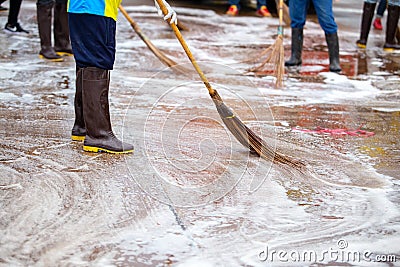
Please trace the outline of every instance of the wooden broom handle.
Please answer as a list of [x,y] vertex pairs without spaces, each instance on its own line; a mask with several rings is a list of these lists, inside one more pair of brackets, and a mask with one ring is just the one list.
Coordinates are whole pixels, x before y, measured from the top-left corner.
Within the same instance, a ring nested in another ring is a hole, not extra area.
[[[174,23],[170,24],[170,19],[167,20],[174,32],[177,38],[191,62],[193,66],[199,75],[204,84],[208,90],[210,95],[214,95],[215,91],[211,86],[208,80],[201,69],[200,68],[189,48],[178,28]],[[164,16],[168,14],[168,10],[165,5],[164,5],[162,0],[156,0],[162,11],[164,15]]]
[[140,32],[140,28],[139,27],[136,23],[129,15],[123,7],[122,5],[119,5],[119,9],[124,16],[128,21],[136,32]]
[[279,28],[278,33],[279,35],[283,35],[283,0],[279,0]]

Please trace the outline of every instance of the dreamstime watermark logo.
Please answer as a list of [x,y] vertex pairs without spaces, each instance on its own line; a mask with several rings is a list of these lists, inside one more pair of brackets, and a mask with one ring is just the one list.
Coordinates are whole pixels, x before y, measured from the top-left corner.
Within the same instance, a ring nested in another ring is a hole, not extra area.
[[[146,81],[132,98],[124,119],[123,138],[125,142],[135,143],[135,155],[125,157],[130,176],[137,185],[150,196],[166,204],[181,207],[192,207],[206,204],[221,198],[229,192],[243,179],[248,179],[248,191],[255,191],[265,180],[270,170],[271,163],[263,159],[250,155],[249,150],[241,145],[223,123],[217,110],[204,85],[195,74],[185,76],[181,74],[175,76],[171,69],[166,69]],[[213,63],[200,63],[214,89],[218,91],[227,106],[233,110],[247,126],[253,130],[263,139],[268,138],[271,147],[275,148],[275,133],[272,113],[264,97],[255,85],[240,73],[226,66]],[[184,64],[178,67],[191,70],[192,66]]]
[[260,261],[267,262],[296,263],[321,263],[325,262],[348,263],[355,263],[364,261],[367,262],[396,262],[400,259],[394,254],[380,254],[367,250],[361,251],[349,249],[349,243],[344,239],[337,240],[336,246],[321,251],[311,250],[297,250],[273,249],[266,245],[264,249],[258,254],[258,258]]

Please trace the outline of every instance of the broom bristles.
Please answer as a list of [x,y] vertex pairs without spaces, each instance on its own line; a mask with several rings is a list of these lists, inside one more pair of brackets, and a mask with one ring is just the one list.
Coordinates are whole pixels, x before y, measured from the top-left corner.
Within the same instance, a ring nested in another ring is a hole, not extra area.
[[287,165],[295,168],[300,169],[304,167],[304,163],[284,155],[277,152],[270,146],[260,137],[254,132],[250,129],[232,112],[230,108],[226,106],[222,100],[217,92],[215,90],[215,94],[211,96],[219,114],[222,120],[229,130],[242,145],[247,148],[252,152],[256,153],[261,157],[266,160],[283,165]]
[[267,55],[267,58],[257,66],[250,69],[249,70],[249,71],[254,72],[258,72],[263,70],[264,66],[268,64],[272,64],[275,66],[274,71],[274,76],[276,77],[276,81],[275,86],[280,89],[283,85],[284,69],[284,56],[283,37],[282,35],[278,35],[278,37],[274,44],[261,53],[261,56]]

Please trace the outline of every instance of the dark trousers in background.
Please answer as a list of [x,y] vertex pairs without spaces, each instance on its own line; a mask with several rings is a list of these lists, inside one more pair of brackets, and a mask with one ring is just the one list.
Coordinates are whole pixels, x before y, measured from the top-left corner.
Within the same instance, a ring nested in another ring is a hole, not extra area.
[[385,0],[380,0],[377,10],[377,14],[379,17],[383,17],[383,15],[386,9],[387,5],[387,1]]
[[[238,6],[239,10],[240,8],[240,0],[229,0],[228,3],[229,1],[229,5],[234,5]],[[266,0],[257,0],[257,9],[260,9],[262,5],[263,6],[266,6]]]
[[52,0],[37,0],[37,5],[46,5],[54,2],[60,4],[67,4],[68,0],[54,0],[56,1]]
[[10,0],[9,11],[8,17],[8,21],[7,23],[14,26],[18,21],[18,17],[22,1],[23,0]]

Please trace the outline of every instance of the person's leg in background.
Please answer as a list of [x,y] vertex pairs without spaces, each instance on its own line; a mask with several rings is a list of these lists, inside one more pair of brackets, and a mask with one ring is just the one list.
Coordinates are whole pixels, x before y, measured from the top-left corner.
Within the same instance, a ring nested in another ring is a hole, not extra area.
[[257,0],[257,9],[256,14],[257,16],[266,17],[271,17],[271,15],[268,9],[267,10],[266,0]]
[[63,56],[63,55],[72,56],[72,50],[70,42],[69,33],[68,17],[67,10],[67,0],[56,0],[54,8],[54,26],[53,30],[54,34],[54,49],[58,55]]
[[40,58],[46,59],[46,60],[58,62],[64,59],[56,53],[52,44],[52,15],[54,4],[54,0],[37,0],[37,17],[39,34],[41,46],[41,49],[39,53]]
[[8,32],[16,33],[21,32],[25,33],[29,33],[30,32],[22,28],[18,22],[18,18],[22,1],[23,0],[10,0],[9,12],[8,16],[8,20],[5,26],[5,30]]
[[226,13],[227,15],[234,16],[238,15],[240,7],[240,0],[229,0],[228,3],[229,3],[229,7]]
[[373,23],[374,28],[378,30],[382,30],[383,29],[381,20],[383,16],[387,6],[387,1],[385,0],[380,0],[377,10],[376,15],[376,17]]
[[356,42],[357,46],[360,48],[366,48],[368,37],[370,31],[372,20],[374,14],[377,1],[378,0],[365,0],[364,3],[363,7],[363,11],[361,25],[360,38]]
[[291,34],[292,32],[291,41],[291,56],[289,60],[285,62],[285,66],[298,66],[302,64],[303,35],[303,30],[306,20],[308,6],[309,0],[290,0],[289,3],[289,10],[291,21]]
[[384,50],[390,52],[396,50],[400,50],[400,45],[396,43],[395,38],[396,40],[396,32],[398,29],[398,25],[400,13],[400,0],[389,0],[387,9],[388,11],[386,30],[386,35],[384,47]]
[[333,72],[340,72],[341,70],[340,64],[339,49],[339,41],[337,31],[337,25],[334,18],[332,6],[332,0],[313,0],[314,7],[320,24],[322,29],[324,30],[329,54],[329,70]]

